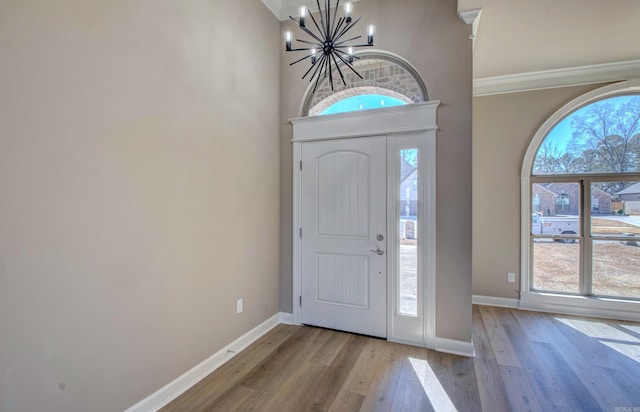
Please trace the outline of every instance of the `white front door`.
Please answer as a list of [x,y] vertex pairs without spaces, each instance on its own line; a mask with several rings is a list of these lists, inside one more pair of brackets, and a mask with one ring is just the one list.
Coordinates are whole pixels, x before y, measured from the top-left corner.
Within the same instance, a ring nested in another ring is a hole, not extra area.
[[386,245],[386,136],[371,137],[302,143],[301,149],[302,168],[301,179],[301,221],[302,225],[301,298],[301,323],[375,336],[387,337],[386,322],[387,304]]

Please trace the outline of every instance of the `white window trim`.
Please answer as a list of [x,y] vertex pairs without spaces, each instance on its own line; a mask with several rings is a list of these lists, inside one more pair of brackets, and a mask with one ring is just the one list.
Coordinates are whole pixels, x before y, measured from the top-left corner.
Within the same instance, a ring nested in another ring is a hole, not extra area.
[[640,92],[640,79],[634,79],[602,87],[580,96],[566,104],[545,121],[535,134],[524,157],[521,174],[521,263],[520,308],[526,309],[578,315],[640,321],[640,302],[598,297],[573,296],[531,291],[531,267],[532,253],[530,245],[530,236],[531,196],[530,191],[532,166],[539,147],[546,136],[562,119],[578,108],[599,100],[626,93]]

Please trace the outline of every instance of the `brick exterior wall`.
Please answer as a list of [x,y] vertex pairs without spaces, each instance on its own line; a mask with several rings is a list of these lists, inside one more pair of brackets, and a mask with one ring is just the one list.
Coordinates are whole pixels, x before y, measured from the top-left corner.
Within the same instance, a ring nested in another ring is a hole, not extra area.
[[328,78],[319,84],[311,102],[309,115],[317,115],[333,104],[348,97],[365,94],[381,94],[396,98],[408,103],[424,101],[424,97],[418,83],[414,77],[402,67],[393,63],[384,61],[362,68],[355,68],[361,74],[362,80],[347,68],[343,69],[343,74],[345,78],[346,86],[342,83],[338,70],[333,72],[334,86],[332,91]]

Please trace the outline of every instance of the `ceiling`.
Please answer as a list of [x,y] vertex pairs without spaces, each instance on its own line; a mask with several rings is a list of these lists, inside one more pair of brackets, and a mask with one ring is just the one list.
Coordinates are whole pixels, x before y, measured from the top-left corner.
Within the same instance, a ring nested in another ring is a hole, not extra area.
[[[640,1],[632,0],[458,0],[458,12],[480,10],[474,44],[474,85],[479,87],[473,94],[523,90],[635,78],[640,78],[640,31],[637,26],[640,13]],[[262,0],[279,19],[286,19],[290,15],[296,15],[298,6],[306,3],[312,10],[317,7],[314,0]],[[496,89],[496,83],[504,87]]]

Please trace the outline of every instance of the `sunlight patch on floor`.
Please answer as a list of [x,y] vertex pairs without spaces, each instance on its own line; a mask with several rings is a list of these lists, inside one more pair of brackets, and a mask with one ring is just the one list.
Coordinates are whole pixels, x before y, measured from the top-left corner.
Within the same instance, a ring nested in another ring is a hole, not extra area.
[[[609,325],[602,322],[555,317],[556,320],[586,335],[599,341],[600,343],[633,360],[640,363],[640,338],[637,336],[636,327],[632,325],[620,325],[620,329]],[[625,329],[630,331],[628,333],[621,329]]]
[[409,360],[417,377],[423,388],[432,406],[435,411],[457,412],[457,410],[443,387],[427,361],[421,359],[409,358]]

